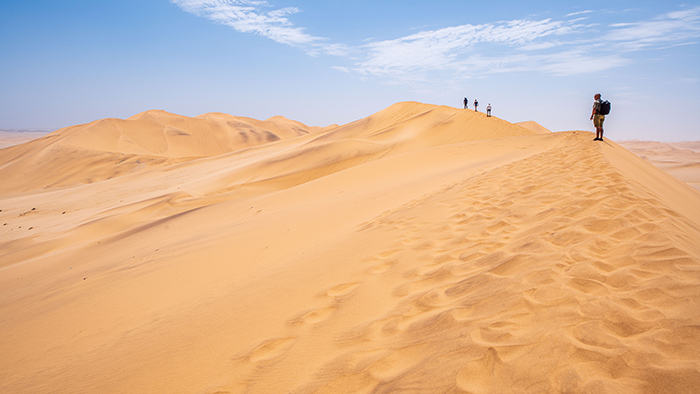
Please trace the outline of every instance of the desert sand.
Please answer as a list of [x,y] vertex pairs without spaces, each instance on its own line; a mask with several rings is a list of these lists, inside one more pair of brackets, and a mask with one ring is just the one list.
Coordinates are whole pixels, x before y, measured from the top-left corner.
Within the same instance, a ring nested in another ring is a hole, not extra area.
[[39,139],[0,151],[0,393],[700,393],[700,193],[613,142],[593,143],[590,131],[542,132],[468,110],[405,102],[346,125],[317,128],[279,117],[261,121],[215,113],[192,118],[152,110],[127,119],[109,119],[63,129]]
[[622,146],[670,174],[679,179],[687,183],[696,189],[700,191],[700,141],[694,141],[670,143],[666,143],[651,141],[628,140],[618,142]]
[[527,121],[523,122],[519,122],[515,124],[518,125],[522,127],[524,127],[536,133],[541,134],[546,134],[551,133],[551,131],[538,123],[534,121]]

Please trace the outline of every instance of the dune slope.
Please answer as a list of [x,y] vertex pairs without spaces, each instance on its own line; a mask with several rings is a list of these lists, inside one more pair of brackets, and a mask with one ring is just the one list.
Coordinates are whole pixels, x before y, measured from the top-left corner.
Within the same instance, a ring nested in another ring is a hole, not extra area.
[[111,179],[44,190],[39,181],[34,189],[0,195],[0,316],[0,349],[0,392],[26,393],[133,392],[200,393],[502,393],[506,392],[695,393],[700,385],[700,194],[612,142],[592,143],[590,132],[537,133],[479,113],[414,103],[400,103],[351,124],[247,148],[125,174]]
[[665,143],[650,141],[643,141],[634,140],[618,142],[625,148],[677,178],[687,183],[697,190],[700,190],[700,142]]
[[529,129],[537,133],[542,134],[546,134],[551,133],[551,131],[536,122],[532,121],[524,121],[526,122],[521,122],[515,123],[518,125]]
[[127,119],[104,119],[58,130],[44,137],[19,146],[13,146],[0,151],[0,190],[7,192],[22,192],[38,188],[51,188],[96,182],[155,167],[160,167],[204,157],[209,157],[321,131],[320,127],[309,127],[298,122],[276,117],[263,121],[217,113],[206,114],[191,118],[158,110],[144,112]]

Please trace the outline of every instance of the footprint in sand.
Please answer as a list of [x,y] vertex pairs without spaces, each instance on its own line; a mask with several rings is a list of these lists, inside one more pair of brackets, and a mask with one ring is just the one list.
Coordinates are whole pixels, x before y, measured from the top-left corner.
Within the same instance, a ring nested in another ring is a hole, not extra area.
[[403,251],[403,249],[395,249],[393,250],[389,250],[382,252],[377,255],[377,258],[382,259],[390,259],[396,257],[399,253]]
[[353,293],[361,284],[356,282],[354,283],[349,283],[337,285],[327,290],[326,293],[329,297],[338,298],[347,296]]
[[497,379],[496,375],[501,364],[501,362],[495,349],[493,348],[488,348],[483,358],[468,362],[458,373],[456,379],[456,386],[460,389],[472,393],[488,393],[493,386],[494,379]]
[[317,324],[322,322],[326,320],[331,317],[336,310],[336,308],[330,307],[328,308],[323,308],[310,311],[305,313],[299,318],[294,320],[293,322],[302,322],[311,325]]
[[296,340],[293,336],[286,338],[280,338],[268,340],[262,343],[252,350],[247,356],[250,361],[256,363],[270,361],[275,359],[283,355],[287,349],[289,349]]
[[367,274],[376,275],[384,273],[390,270],[398,261],[399,256],[404,250],[400,248],[396,249],[390,249],[379,253],[373,257],[367,260],[367,262],[376,264],[369,268],[365,271]]
[[328,319],[336,312],[340,305],[338,300],[353,294],[361,284],[356,282],[354,283],[345,283],[331,287],[321,294],[330,297],[334,299],[332,305],[328,307],[305,311],[288,321],[289,326],[301,323],[312,325],[320,323]]
[[387,263],[382,263],[374,266],[367,270],[367,273],[374,275],[378,275],[384,273],[388,271],[393,267],[395,263],[391,262],[385,262]]

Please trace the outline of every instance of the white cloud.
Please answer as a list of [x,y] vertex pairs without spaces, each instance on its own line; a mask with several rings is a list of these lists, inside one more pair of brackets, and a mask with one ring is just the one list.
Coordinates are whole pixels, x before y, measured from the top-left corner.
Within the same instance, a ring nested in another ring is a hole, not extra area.
[[[464,25],[431,31],[424,31],[397,39],[373,42],[364,46],[367,52],[367,60],[357,63],[355,70],[359,73],[377,75],[394,75],[420,71],[452,69],[459,72],[467,68],[472,71],[476,70],[481,72],[496,69],[500,70],[506,65],[510,68],[518,63],[522,63],[526,56],[521,55],[513,56],[513,49],[533,50],[553,48],[561,44],[556,42],[540,40],[546,37],[567,35],[576,32],[579,26],[570,23],[547,19],[539,21],[517,20],[492,24],[476,25]],[[478,44],[484,44],[489,46],[482,49],[486,52],[495,51],[503,54],[500,56],[486,57],[476,56]]]
[[[535,71],[560,75],[570,75],[597,72],[623,66],[632,62],[625,54],[642,49],[695,44],[694,40],[700,37],[700,7],[668,13],[650,21],[602,26],[598,24],[577,24],[581,19],[562,21],[547,19],[539,21],[518,20],[474,26],[465,25],[430,31],[421,32],[397,39],[372,42],[365,45],[366,59],[356,63],[353,71],[363,75],[388,76],[398,79],[417,73],[434,73],[447,70],[452,71],[454,75],[463,75],[468,72],[472,75],[516,71]],[[587,10],[566,15],[571,16],[594,13]]]
[[298,12],[296,7],[288,7],[270,11],[264,11],[270,7],[267,1],[237,0],[170,0],[185,11],[211,20],[218,23],[229,26],[240,32],[257,34],[283,44],[299,46],[316,42],[324,39],[305,33],[303,28],[294,27],[287,17]]
[[565,16],[568,17],[575,16],[585,14],[589,14],[595,12],[591,10],[583,10],[585,11],[581,11],[568,14]]
[[230,27],[239,32],[257,34],[282,44],[304,48],[309,56],[318,56],[322,54],[336,56],[348,56],[351,50],[346,44],[329,43],[326,38],[314,36],[304,32],[304,28],[294,26],[288,17],[299,12],[297,7],[288,7],[267,11],[271,6],[267,1],[247,0],[170,0],[185,11],[193,14]]
[[289,18],[300,11],[297,7],[274,8],[265,0],[170,0],[185,11],[231,27],[239,32],[257,34],[283,44],[302,48],[310,56],[331,55],[351,60],[355,64],[335,67],[338,71],[354,73],[368,77],[381,77],[407,83],[433,79],[432,75],[479,75],[512,71],[533,71],[563,75],[568,75],[602,71],[630,63],[623,54],[646,49],[695,44],[700,35],[700,6],[667,13],[649,21],[603,25],[578,23],[589,15],[602,11],[585,10],[571,13],[565,17],[586,16],[567,20],[517,20],[476,25],[467,24],[434,30],[428,30],[389,40],[366,39],[363,45],[354,47],[306,33],[304,28],[295,26]]

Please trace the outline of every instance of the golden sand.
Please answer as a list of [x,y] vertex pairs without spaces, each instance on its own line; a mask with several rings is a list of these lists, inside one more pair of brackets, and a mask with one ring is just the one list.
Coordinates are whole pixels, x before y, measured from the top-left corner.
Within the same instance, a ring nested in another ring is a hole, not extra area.
[[125,120],[109,119],[59,130],[46,137],[0,151],[0,393],[700,393],[700,193],[609,140],[595,143],[591,132],[542,133],[473,111],[413,103],[400,103],[343,127],[313,128],[281,118],[258,121],[215,113],[191,119],[154,110]]
[[664,143],[652,141],[648,141],[631,140],[629,141],[620,141],[620,145],[680,180],[684,181],[696,189],[700,191],[700,141],[673,143]]

